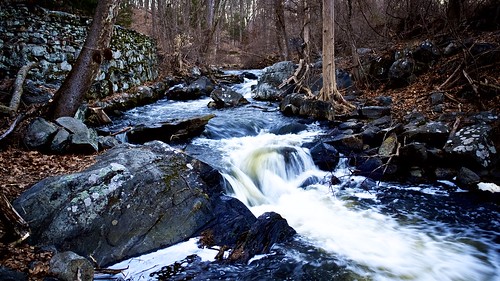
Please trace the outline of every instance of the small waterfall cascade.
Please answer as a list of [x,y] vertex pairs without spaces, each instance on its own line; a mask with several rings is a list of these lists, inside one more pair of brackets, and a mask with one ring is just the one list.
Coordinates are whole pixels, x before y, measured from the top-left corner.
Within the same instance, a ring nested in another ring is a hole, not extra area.
[[[217,111],[202,136],[193,140],[186,148],[187,152],[219,169],[227,182],[227,193],[243,202],[257,216],[268,211],[278,212],[298,233],[295,245],[278,245],[279,253],[256,258],[250,264],[230,266],[213,261],[213,250],[201,249],[196,246],[196,238],[153,253],[133,258],[114,265],[115,268],[128,268],[122,275],[129,280],[155,280],[150,274],[193,253],[211,265],[202,264],[196,271],[197,280],[277,280],[271,272],[284,270],[283,279],[291,280],[460,281],[500,281],[500,221],[487,220],[489,210],[475,206],[467,210],[463,208],[460,201],[454,201],[458,192],[435,185],[420,186],[381,182],[377,183],[367,178],[353,175],[346,159],[342,158],[334,171],[321,171],[315,166],[307,149],[302,147],[304,143],[314,141],[323,131],[318,124],[307,124],[308,129],[296,134],[276,135],[271,133],[274,128],[293,123],[296,119],[283,116],[271,104],[253,101],[258,107],[248,106]],[[160,122],[173,117],[186,117],[214,112],[206,107],[208,99],[186,102],[162,100],[157,103],[128,111],[115,125],[117,129],[132,124]],[[251,100],[251,88],[258,82],[245,79],[244,83],[232,87]],[[342,182],[336,185],[331,184],[333,176]],[[260,70],[254,73],[260,75]]]
[[[277,136],[270,134],[264,134],[251,138],[235,139],[228,159],[232,166],[224,176],[230,186],[230,192],[249,207],[256,216],[266,211],[274,211],[281,214],[297,231],[302,239],[346,262],[346,266],[361,276],[366,276],[367,280],[494,280],[499,269],[491,261],[499,256],[495,254],[482,252],[473,245],[462,243],[460,235],[452,232],[435,232],[441,225],[404,225],[394,218],[380,212],[375,208],[359,208],[354,202],[337,196],[342,185],[330,187],[327,183],[331,175],[344,172],[342,167],[332,173],[321,171],[315,167],[307,150],[301,148],[292,136]],[[353,185],[360,184],[364,177],[352,177]]]

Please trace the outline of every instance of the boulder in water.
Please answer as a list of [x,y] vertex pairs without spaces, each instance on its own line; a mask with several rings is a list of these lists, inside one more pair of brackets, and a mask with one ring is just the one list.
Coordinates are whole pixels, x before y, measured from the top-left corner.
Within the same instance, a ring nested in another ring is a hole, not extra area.
[[309,117],[320,120],[335,120],[335,113],[330,103],[318,100],[312,99],[308,99],[302,94],[290,94],[285,97],[280,103],[280,111],[285,115],[296,115],[300,116]]
[[210,114],[208,115],[179,120],[175,120],[168,122],[164,122],[153,125],[141,125],[134,128],[131,131],[127,132],[128,142],[136,144],[141,144],[149,141],[158,140],[169,143],[175,141],[183,141],[201,134],[204,130],[207,123],[216,115]]
[[319,142],[314,144],[310,148],[310,153],[315,165],[320,169],[326,171],[333,171],[338,164],[340,157],[339,152],[331,145],[327,143],[323,142]]
[[254,223],[246,236],[246,238],[238,243],[237,247],[233,250],[229,256],[229,260],[235,262],[247,263],[254,255],[270,253],[269,252],[272,246],[276,243],[289,241],[296,233],[296,231],[288,225],[287,221],[278,214],[273,212],[266,212],[257,218],[256,222]]
[[216,108],[233,107],[248,104],[248,100],[244,98],[241,94],[233,90],[229,87],[222,86],[224,87],[219,87],[211,92],[210,96],[213,100],[207,105],[212,108]]
[[168,99],[173,100],[195,100],[210,94],[214,88],[214,84],[207,77],[203,76],[188,85],[183,84],[179,84],[174,86],[167,90],[165,94]]

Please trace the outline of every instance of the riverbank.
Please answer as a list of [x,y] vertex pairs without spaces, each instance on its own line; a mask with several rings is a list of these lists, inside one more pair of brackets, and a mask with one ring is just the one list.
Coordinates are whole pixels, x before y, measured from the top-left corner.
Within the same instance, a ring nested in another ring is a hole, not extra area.
[[[25,124],[20,126],[3,146],[0,152],[0,160],[8,165],[1,165],[0,176],[3,180],[0,187],[6,196],[11,201],[28,188],[45,177],[73,173],[84,169],[93,163],[97,154],[87,155],[45,155],[38,152],[28,151],[24,148],[21,138]],[[424,115],[430,120],[434,120],[443,114],[436,111],[430,96],[450,78],[449,84],[454,78],[454,73],[461,58],[457,55],[447,60],[440,61],[428,71],[416,77],[409,85],[401,87],[390,87],[385,84],[381,84],[373,88],[360,88],[356,98],[365,100],[368,104],[381,96],[391,97],[393,103],[391,115],[396,119],[402,120],[411,113],[420,113]],[[493,66],[487,68],[487,72],[482,74],[483,79],[477,79],[477,85],[488,88],[494,92],[491,97],[480,97],[474,96],[474,88],[464,75],[460,76],[460,81],[455,83],[453,87],[447,88],[442,104],[444,112],[462,112],[467,113],[478,112],[486,110],[491,111],[498,115],[500,104],[498,92],[494,90],[500,81],[498,66],[493,62]],[[25,244],[13,246],[0,244],[0,251],[2,258],[0,264],[19,271],[27,273],[33,280],[40,279],[48,274],[48,262],[51,256],[50,252],[35,248]],[[487,34],[496,40],[491,42],[498,42],[498,34]],[[6,119],[2,125],[2,129],[13,120]],[[498,123],[495,128],[498,135]],[[488,86],[482,85],[487,82]]]

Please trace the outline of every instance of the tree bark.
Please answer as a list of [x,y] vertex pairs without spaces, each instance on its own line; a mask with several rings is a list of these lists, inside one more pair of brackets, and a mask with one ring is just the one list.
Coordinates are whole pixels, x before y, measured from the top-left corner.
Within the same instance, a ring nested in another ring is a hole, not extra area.
[[462,0],[450,0],[448,1],[447,12],[447,18],[449,26],[453,29],[456,29],[460,23],[461,17],[462,6],[463,6]]
[[113,30],[114,24],[121,0],[99,0],[94,17],[84,45],[79,55],[75,64],[60,88],[55,94],[49,114],[54,119],[64,116],[74,116],[80,106],[85,94],[87,93],[99,71],[100,65],[104,57],[104,50],[109,47]]
[[277,42],[279,49],[281,58],[284,60],[289,60],[288,37],[286,31],[285,22],[284,5],[282,0],[275,0],[274,6],[275,10],[275,20],[276,36]]
[[318,99],[331,102],[334,109],[340,113],[345,113],[355,108],[353,105],[346,101],[338,90],[336,83],[335,61],[334,50],[334,30],[335,26],[334,15],[334,0],[323,0],[323,9],[322,13],[323,19],[323,59],[322,63],[323,81],[323,87],[319,94]]

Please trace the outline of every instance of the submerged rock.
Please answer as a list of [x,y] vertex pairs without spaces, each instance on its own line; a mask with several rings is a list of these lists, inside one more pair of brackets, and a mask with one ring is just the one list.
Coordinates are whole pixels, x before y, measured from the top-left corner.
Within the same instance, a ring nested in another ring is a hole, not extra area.
[[130,143],[141,144],[149,141],[158,140],[165,142],[180,141],[185,140],[200,135],[204,130],[209,120],[216,116],[212,114],[196,117],[187,119],[175,120],[168,122],[164,122],[153,125],[141,125],[134,128],[131,131],[127,132],[127,138]]

